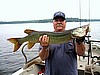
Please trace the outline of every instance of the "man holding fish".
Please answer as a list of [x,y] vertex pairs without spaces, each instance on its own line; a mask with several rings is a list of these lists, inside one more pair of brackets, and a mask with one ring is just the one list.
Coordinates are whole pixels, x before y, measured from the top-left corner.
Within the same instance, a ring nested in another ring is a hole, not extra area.
[[[84,43],[83,42],[85,38],[84,37],[84,36],[79,38],[73,39],[75,40],[69,40],[71,41],[61,44],[49,44],[50,37],[46,36],[48,35],[44,35],[42,36],[39,37],[40,46],[41,44],[39,51],[40,49],[39,55],[42,60],[45,60],[45,75],[78,75],[77,68],[77,55],[81,56],[84,55],[85,49]],[[59,11],[55,13],[53,17],[53,20],[54,32],[64,32],[66,27],[66,23],[65,14],[63,12]]]
[[84,43],[83,42],[87,33],[89,32],[89,25],[86,25],[79,27],[68,30],[65,30],[66,26],[66,22],[65,15],[64,13],[59,11],[54,14],[53,19],[54,32],[44,31],[37,31],[29,29],[26,29],[24,32],[29,35],[26,35],[28,36],[17,38],[12,38],[6,39],[9,41],[14,44],[14,48],[13,52],[16,52],[21,47],[22,43],[23,45],[26,41],[28,46],[28,49],[31,49],[34,45],[36,43],[40,43],[40,47],[39,51],[40,49],[39,55],[42,60],[45,60],[45,74],[48,75],[75,75],[79,74],[77,72],[77,55],[81,56],[84,55],[85,49]]

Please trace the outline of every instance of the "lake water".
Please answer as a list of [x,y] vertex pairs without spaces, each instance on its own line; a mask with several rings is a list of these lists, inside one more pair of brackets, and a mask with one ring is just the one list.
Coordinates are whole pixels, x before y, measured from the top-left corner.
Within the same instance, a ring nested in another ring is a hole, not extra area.
[[[26,24],[8,24],[0,25],[0,75],[10,75],[14,72],[22,67],[24,63],[24,59],[20,49],[17,52],[13,52],[13,44],[6,40],[9,38],[14,37],[23,37],[27,35],[24,32],[25,29],[31,29],[39,31],[53,31],[53,27],[52,23],[28,23]],[[90,35],[91,35],[91,39],[95,40],[99,40],[100,42],[100,22],[91,22],[90,25],[91,30]],[[30,50],[28,50],[26,46],[25,48],[25,52],[27,55],[28,59],[34,58],[38,53],[38,44],[37,44]],[[66,30],[69,29],[81,26],[79,24],[79,22],[68,22],[66,28]],[[88,24],[88,22],[83,22],[82,25],[84,25]]]

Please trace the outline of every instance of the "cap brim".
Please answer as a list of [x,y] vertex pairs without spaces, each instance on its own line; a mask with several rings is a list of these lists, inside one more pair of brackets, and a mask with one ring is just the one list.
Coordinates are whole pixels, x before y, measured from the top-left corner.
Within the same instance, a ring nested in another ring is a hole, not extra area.
[[53,19],[61,18],[65,20],[65,17],[61,16],[55,16]]

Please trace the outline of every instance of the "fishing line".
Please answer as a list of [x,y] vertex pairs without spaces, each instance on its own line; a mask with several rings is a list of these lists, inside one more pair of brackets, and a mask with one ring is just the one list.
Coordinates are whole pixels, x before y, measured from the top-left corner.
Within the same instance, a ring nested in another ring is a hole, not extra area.
[[88,12],[89,18],[89,26],[90,24],[90,0],[89,1],[89,14]]
[[[81,28],[81,19],[82,21],[81,16],[81,0],[79,0],[79,16],[80,26]],[[88,12],[88,16],[89,28],[90,26],[90,0],[89,0]],[[87,39],[88,43],[90,41],[89,37],[90,39],[89,35],[90,37],[90,30],[88,34],[87,33],[87,37],[88,41]],[[90,54],[91,50],[92,49],[88,50],[88,55]],[[89,57],[88,56],[88,61],[89,61]],[[88,63],[89,66],[89,62]],[[92,54],[91,53],[91,55],[92,55]]]
[[[88,14],[89,16],[88,15],[89,19],[89,28],[90,26],[90,0],[89,1],[89,7],[88,5],[89,9],[88,13],[89,12]],[[89,31],[88,36],[90,36],[90,32]]]
[[80,19],[79,17],[80,23],[80,28],[81,26],[81,0],[79,0],[79,9]]

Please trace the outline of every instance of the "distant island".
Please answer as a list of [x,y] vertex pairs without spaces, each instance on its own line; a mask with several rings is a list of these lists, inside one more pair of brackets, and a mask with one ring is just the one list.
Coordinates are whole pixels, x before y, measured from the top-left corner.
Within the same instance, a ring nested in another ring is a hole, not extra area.
[[[6,22],[4,21],[0,21],[0,24],[13,24],[26,23],[50,23],[54,20],[52,19],[44,19],[42,20],[33,20],[21,21],[10,21]],[[100,19],[85,19],[73,18],[66,18],[67,22],[83,22],[96,21],[100,21]]]

